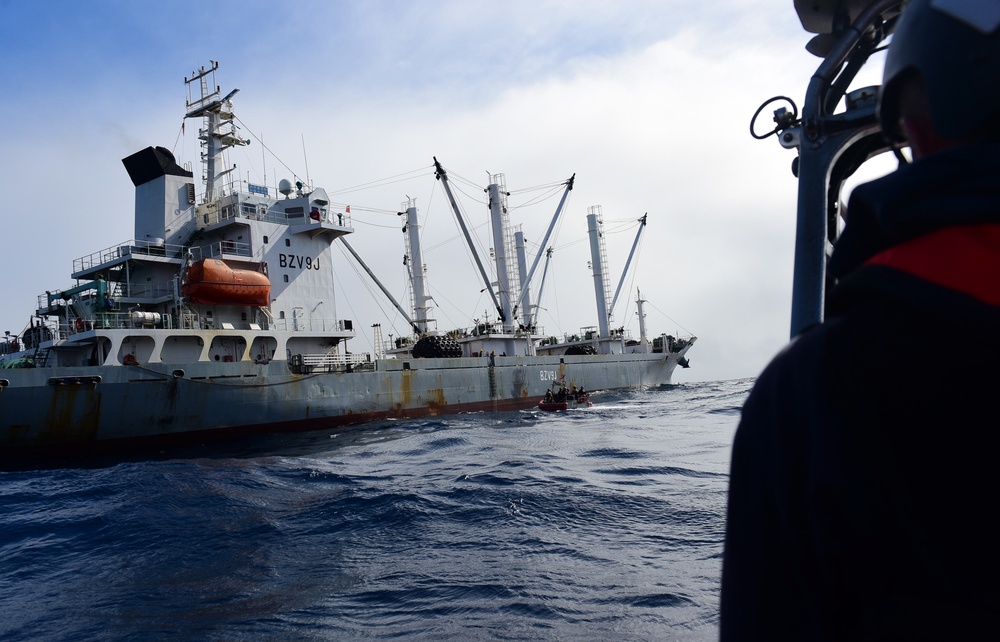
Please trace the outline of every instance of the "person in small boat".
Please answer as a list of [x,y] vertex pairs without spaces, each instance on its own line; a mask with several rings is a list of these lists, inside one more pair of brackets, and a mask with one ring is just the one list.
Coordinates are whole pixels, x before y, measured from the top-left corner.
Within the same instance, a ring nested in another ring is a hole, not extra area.
[[552,403],[554,398],[551,389],[547,389],[544,398],[544,402],[547,403]]
[[995,462],[1000,446],[995,398],[1000,385],[1000,147],[1000,4],[994,0],[911,0],[903,9],[886,57],[877,113],[884,133],[895,145],[908,143],[913,160],[886,176],[853,189],[843,232],[835,246],[827,271],[836,281],[827,298],[826,320],[798,335],[760,374],[743,408],[732,451],[720,601],[720,640],[974,640],[996,636],[996,606],[1000,601],[1000,551],[991,515],[1000,489]]

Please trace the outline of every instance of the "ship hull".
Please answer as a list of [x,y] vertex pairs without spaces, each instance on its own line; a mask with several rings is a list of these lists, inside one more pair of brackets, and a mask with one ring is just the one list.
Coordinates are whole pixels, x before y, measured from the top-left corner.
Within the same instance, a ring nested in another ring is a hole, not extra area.
[[26,452],[36,454],[76,447],[134,445],[146,440],[194,441],[266,432],[316,430],[389,418],[406,418],[483,411],[509,411],[535,407],[555,382],[601,390],[649,387],[668,383],[681,355],[657,353],[595,356],[462,358],[383,360],[352,372],[317,372],[291,375],[283,361],[257,365],[251,362],[173,364],[8,370],[0,374],[0,457],[7,459]]

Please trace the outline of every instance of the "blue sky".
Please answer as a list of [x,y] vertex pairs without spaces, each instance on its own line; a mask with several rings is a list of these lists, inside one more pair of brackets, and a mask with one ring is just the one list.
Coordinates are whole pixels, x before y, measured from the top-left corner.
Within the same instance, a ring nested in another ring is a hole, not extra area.
[[[603,206],[614,285],[636,232],[629,222],[650,213],[634,280],[650,303],[646,317],[652,331],[699,335],[680,382],[755,376],[788,337],[796,185],[789,168],[795,153],[749,137],[749,118],[763,101],[780,93],[800,100],[818,60],[803,50],[810,35],[802,30],[790,0],[682,0],[599,2],[360,1],[354,2],[46,2],[0,0],[0,119],[7,127],[0,141],[0,186],[4,194],[5,249],[0,268],[8,277],[0,317],[0,330],[21,331],[40,293],[69,286],[73,259],[131,239],[133,191],[120,159],[150,144],[172,148],[180,160],[198,162],[193,122],[179,136],[186,92],[182,79],[211,60],[221,61],[217,81],[225,89],[240,88],[235,104],[239,118],[278,158],[265,157],[256,139],[237,159],[242,175],[273,184],[291,169],[353,206],[356,231],[351,242],[402,299],[401,238],[394,212],[407,196],[415,197],[425,223],[428,277],[440,307],[440,327],[467,324],[484,309],[466,252],[458,243],[452,215],[429,168],[434,155],[455,175],[485,187],[488,173],[504,172],[510,191],[578,177],[559,230],[542,323],[552,335],[595,324],[585,218],[589,205]],[[338,313],[363,329],[380,320],[385,303],[375,303],[345,258],[339,277]],[[558,200],[512,210],[530,240],[539,241]],[[412,180],[365,192],[346,189],[402,173]],[[619,304],[614,320],[637,331],[633,305]],[[467,211],[482,218],[471,188]],[[859,84],[878,84],[877,68]]]

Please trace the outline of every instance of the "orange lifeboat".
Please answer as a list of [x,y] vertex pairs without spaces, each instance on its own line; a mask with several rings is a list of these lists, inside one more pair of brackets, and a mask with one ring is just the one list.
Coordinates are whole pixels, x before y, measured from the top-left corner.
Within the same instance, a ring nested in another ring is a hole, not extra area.
[[193,303],[201,304],[242,305],[265,306],[269,305],[270,291],[270,282],[267,276],[259,272],[232,268],[222,261],[215,259],[207,259],[194,262],[189,268],[181,292]]

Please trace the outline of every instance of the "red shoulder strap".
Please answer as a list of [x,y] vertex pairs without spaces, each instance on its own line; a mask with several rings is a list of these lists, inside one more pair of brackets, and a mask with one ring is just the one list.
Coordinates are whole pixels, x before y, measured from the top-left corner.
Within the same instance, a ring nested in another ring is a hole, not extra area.
[[990,223],[949,227],[909,240],[879,253],[866,261],[866,265],[880,265],[892,267],[932,283],[969,295],[982,302],[995,306],[1000,306],[1000,224]]

